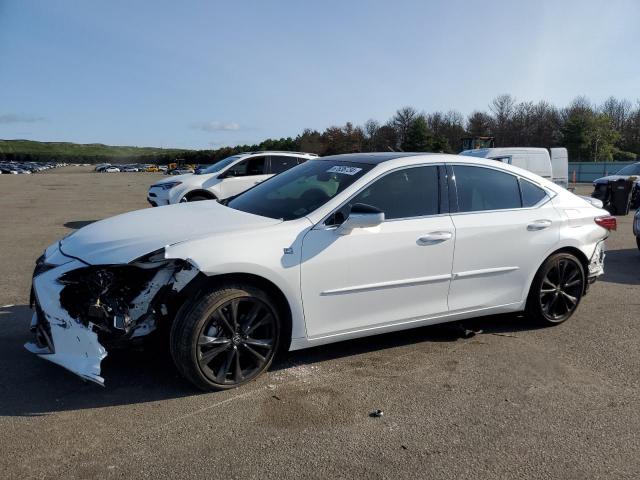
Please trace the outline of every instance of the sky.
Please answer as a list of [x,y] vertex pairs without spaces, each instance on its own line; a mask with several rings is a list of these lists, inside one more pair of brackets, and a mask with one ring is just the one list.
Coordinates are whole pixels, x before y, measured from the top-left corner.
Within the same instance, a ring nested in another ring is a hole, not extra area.
[[258,143],[265,138],[294,137],[305,128],[322,129],[349,121],[361,125],[370,117],[385,123],[398,108],[409,105],[421,111],[456,109],[464,114],[485,109],[493,97],[508,92],[520,100],[546,100],[563,107],[578,95],[587,95],[596,105],[611,95],[635,101],[640,98],[640,0],[535,0],[531,1],[495,0],[283,1],[47,0],[0,0],[0,138],[187,148],[216,148],[226,145]]

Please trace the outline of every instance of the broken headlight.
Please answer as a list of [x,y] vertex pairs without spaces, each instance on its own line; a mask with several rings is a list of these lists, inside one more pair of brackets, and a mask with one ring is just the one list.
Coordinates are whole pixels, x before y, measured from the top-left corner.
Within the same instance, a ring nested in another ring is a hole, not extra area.
[[99,329],[112,332],[113,329],[127,333],[132,322],[129,313],[133,301],[144,289],[155,274],[153,270],[142,269],[129,265],[104,267],[100,266],[92,266],[71,271],[64,274],[57,280],[65,286],[60,293],[60,300],[61,304],[73,318],[85,325],[91,323],[96,325]]

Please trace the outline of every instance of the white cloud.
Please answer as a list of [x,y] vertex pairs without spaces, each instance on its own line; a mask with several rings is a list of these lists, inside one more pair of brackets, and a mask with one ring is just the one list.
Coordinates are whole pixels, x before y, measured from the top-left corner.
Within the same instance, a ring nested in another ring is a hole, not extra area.
[[0,114],[0,124],[5,124],[28,123],[34,123],[41,122],[45,121],[45,118],[30,115],[26,115],[11,113],[5,114]]
[[226,122],[210,121],[208,122],[194,122],[190,124],[190,128],[207,132],[234,131],[241,129],[238,123],[232,122]]

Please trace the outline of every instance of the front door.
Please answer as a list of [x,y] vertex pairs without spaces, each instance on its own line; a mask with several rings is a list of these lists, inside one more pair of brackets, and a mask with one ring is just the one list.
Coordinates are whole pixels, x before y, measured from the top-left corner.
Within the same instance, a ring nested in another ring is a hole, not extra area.
[[262,156],[249,158],[238,163],[229,168],[225,173],[225,177],[219,187],[223,198],[227,198],[238,194],[254,186],[273,175],[266,173],[266,157]]
[[[308,232],[303,240],[301,273],[302,295],[308,337],[315,338],[352,331],[366,330],[398,323],[417,321],[447,312],[447,295],[450,283],[455,233],[450,216],[441,214],[438,172],[438,166],[419,166],[394,171],[375,180],[326,221]],[[348,215],[351,206],[357,203],[371,205],[385,212],[386,221],[377,227],[354,229],[349,235],[338,235],[335,226]]]

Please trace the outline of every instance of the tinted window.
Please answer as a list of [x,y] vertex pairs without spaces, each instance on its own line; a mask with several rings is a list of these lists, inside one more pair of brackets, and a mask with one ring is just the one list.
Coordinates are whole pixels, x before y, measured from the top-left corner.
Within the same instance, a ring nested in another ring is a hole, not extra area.
[[204,174],[209,173],[214,173],[219,171],[230,164],[234,161],[241,157],[237,155],[235,156],[231,156],[221,160],[203,169],[200,173]]
[[385,213],[385,219],[391,219],[406,218],[439,214],[439,194],[438,167],[434,166],[408,168],[390,173],[375,181],[361,192],[349,201],[348,205],[342,209],[335,223],[347,217],[352,205],[360,203],[372,206],[377,208]]
[[294,166],[298,163],[296,157],[288,156],[270,156],[271,166],[271,173],[276,174],[281,173],[289,169]]
[[261,175],[265,173],[265,163],[266,157],[254,157],[249,159],[242,161],[235,165],[231,167],[228,171],[232,176],[244,176]]
[[522,197],[522,203],[524,207],[531,207],[537,204],[543,200],[546,196],[546,192],[541,188],[526,180],[520,178],[520,185]]
[[372,165],[344,162],[314,160],[292,168],[263,182],[232,199],[227,205],[231,208],[250,213],[267,217],[286,220],[297,219],[314,211],[350,185],[371,169]]
[[453,166],[457,189],[458,205],[459,212],[465,212],[521,208],[521,201],[517,178],[509,174],[487,168],[467,166]]

